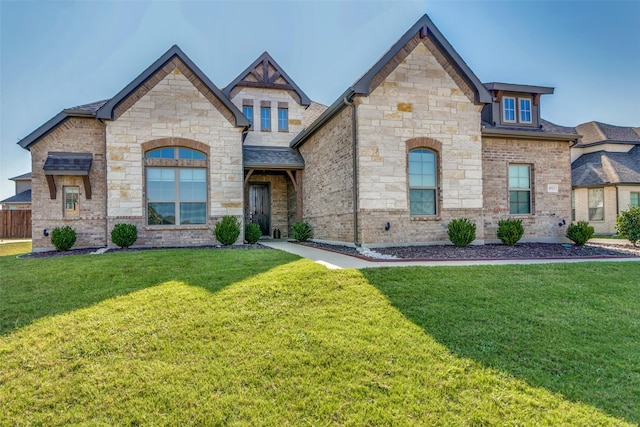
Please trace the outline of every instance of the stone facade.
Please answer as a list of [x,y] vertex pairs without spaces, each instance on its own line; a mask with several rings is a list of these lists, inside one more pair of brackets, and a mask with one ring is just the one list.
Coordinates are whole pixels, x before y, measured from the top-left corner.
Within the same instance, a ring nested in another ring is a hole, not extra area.
[[[498,220],[510,218],[521,218],[525,229],[523,240],[534,241],[562,241],[566,233],[566,229],[571,220],[571,189],[570,148],[568,142],[487,137],[483,137],[482,142],[484,193],[484,224],[486,241],[497,241]],[[532,214],[528,215],[510,215],[509,210],[509,188],[508,177],[510,164],[525,164],[531,167]]]
[[350,107],[345,109],[311,137],[304,145],[300,147],[300,152],[305,160],[305,169],[303,173],[304,190],[303,195],[303,219],[312,225],[314,238],[319,240],[345,242],[353,242],[354,237],[353,220],[353,172],[351,112]]
[[[252,174],[248,183],[245,189],[245,200],[249,199],[249,186],[254,183],[268,183],[270,196],[270,212],[271,218],[270,223],[270,236],[273,236],[273,231],[278,228],[281,232],[281,238],[289,238],[290,223],[288,206],[290,198],[289,190],[294,192],[293,198],[295,201],[295,192],[292,186],[289,185],[290,181],[289,177],[280,173],[262,173],[260,174]],[[249,210],[249,202],[245,203],[245,216],[247,222],[251,217]]]
[[[244,87],[234,91],[231,100],[241,112],[244,106],[250,103],[253,108],[253,125],[246,137],[244,144],[248,145],[288,147],[292,138],[304,129],[303,120],[303,116],[305,111],[305,107],[299,104],[297,97],[292,96],[291,91],[275,89]],[[271,112],[271,127],[270,131],[261,130],[261,106],[266,102],[270,106]],[[288,131],[282,131],[278,130],[278,105],[286,104],[288,112]]]
[[[468,95],[469,91],[451,68],[443,66],[441,55],[432,53],[433,46],[413,40],[409,43],[416,46],[390,71],[382,69],[386,75],[368,97],[357,97],[358,148],[360,241],[364,244],[417,243],[447,241],[446,231],[449,220],[463,215],[477,221],[479,239],[483,235],[481,219],[483,203],[482,196],[483,192],[480,123],[480,106],[475,105]],[[409,210],[408,149],[422,147],[436,150],[439,165],[437,214],[432,217],[412,217]],[[385,230],[387,222],[391,228]]]
[[[243,186],[241,130],[233,125],[184,74],[177,65],[151,88],[146,88],[145,93],[113,122],[106,122],[109,229],[118,222],[134,223],[138,228],[138,245],[183,245],[187,240],[191,244],[210,244],[216,242],[211,231],[217,219],[225,215],[233,215],[241,219],[243,212]],[[202,225],[146,226],[145,166],[143,145],[157,140],[166,141],[166,146],[187,146],[184,140],[203,145],[208,161],[208,222]]]
[[[106,186],[105,163],[105,127],[94,119],[70,118],[44,137],[35,145],[31,147],[32,169],[32,218],[33,250],[53,248],[49,236],[44,235],[45,228],[49,234],[56,227],[69,226],[75,229],[77,236],[76,247],[88,247],[105,246],[108,242],[106,223],[106,199],[105,194]],[[87,199],[81,176],[54,176],[56,191],[55,199],[51,198],[43,167],[49,153],[62,151],[84,153],[92,153],[93,159],[89,176],[92,195],[91,199]],[[74,186],[79,188],[79,214],[75,216],[64,216],[63,187]]]

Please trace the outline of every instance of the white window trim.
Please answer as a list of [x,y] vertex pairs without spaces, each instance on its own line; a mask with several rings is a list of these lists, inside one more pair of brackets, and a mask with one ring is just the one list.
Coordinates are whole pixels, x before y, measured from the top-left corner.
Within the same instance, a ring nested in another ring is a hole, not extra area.
[[[533,208],[532,177],[532,165],[523,163],[510,163],[507,167],[516,166],[524,166],[528,168],[529,182],[529,188],[513,187],[510,186],[509,175],[507,180],[507,184],[509,195],[509,215],[518,216],[529,216],[533,215]],[[522,192],[526,191],[529,195],[528,199],[529,201],[529,212],[525,213],[512,213],[510,206],[511,205],[510,194],[511,191],[515,191]]]
[[[516,97],[510,96],[503,96],[502,101],[502,114],[503,122],[508,123],[516,123],[518,118],[518,101]],[[506,108],[505,102],[508,98],[509,99],[513,100],[514,104],[514,120],[508,120],[506,117]]]
[[[79,204],[79,197],[80,193],[79,190],[79,186],[72,185],[68,186],[63,186],[63,210],[65,218],[78,218],[80,213]],[[72,189],[76,190],[73,193],[77,194],[76,209],[71,210],[67,209],[66,202],[67,204],[67,196],[68,190]]]
[[[531,98],[529,97],[518,97],[517,104],[517,118],[518,122],[522,123],[531,124],[533,121],[533,108],[532,110],[533,103]],[[528,121],[522,120],[522,113],[520,103],[521,100],[525,100],[529,101],[529,112],[530,120]]]

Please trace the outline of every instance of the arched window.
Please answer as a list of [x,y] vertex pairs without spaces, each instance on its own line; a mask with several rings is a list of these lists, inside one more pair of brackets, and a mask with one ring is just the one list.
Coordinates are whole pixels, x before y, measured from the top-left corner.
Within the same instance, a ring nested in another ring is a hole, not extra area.
[[157,148],[146,152],[146,179],[147,225],[172,225],[205,224],[207,217],[207,181],[206,154],[190,148],[173,146]]
[[411,150],[408,154],[409,168],[409,190],[410,214],[417,216],[429,216],[437,214],[437,202],[438,198],[437,189],[437,154],[432,150],[421,148]]

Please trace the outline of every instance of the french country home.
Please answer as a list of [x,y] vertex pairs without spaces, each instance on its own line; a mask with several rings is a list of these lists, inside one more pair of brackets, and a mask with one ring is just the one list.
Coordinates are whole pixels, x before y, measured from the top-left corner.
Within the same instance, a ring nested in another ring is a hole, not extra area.
[[218,88],[179,47],[173,46],[112,98],[64,110],[19,142],[32,158],[31,183],[33,246],[38,251],[52,247],[47,231],[68,224],[78,231],[77,246],[94,247],[111,245],[110,232],[118,222],[137,225],[139,245],[166,246],[215,244],[212,228],[221,217],[232,214],[243,223],[258,222],[264,236],[290,237],[293,222],[308,221],[316,240],[370,246],[447,242],[447,224],[454,218],[467,217],[477,224],[477,244],[496,240],[497,221],[507,218],[521,218],[529,241],[561,241],[571,220],[571,148],[580,138],[575,128],[555,125],[541,118],[545,96],[553,94],[553,87],[498,82],[482,83],[432,22],[425,14],[373,65],[328,107],[312,101],[267,51],[262,54],[225,87]]

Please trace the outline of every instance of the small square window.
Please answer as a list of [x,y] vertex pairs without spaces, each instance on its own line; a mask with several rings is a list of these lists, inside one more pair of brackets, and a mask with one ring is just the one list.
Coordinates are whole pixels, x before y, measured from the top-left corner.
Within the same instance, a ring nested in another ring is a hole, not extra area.
[[64,217],[74,217],[79,215],[79,187],[64,187],[64,198],[63,196],[64,204]]

